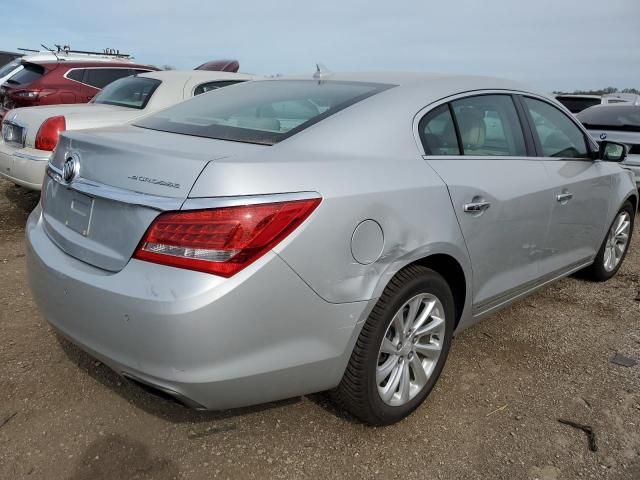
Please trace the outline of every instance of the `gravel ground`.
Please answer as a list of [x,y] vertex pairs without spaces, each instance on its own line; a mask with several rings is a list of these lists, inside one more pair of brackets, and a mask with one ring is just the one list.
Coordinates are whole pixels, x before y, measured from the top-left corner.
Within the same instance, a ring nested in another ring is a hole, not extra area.
[[[307,478],[570,479],[579,478],[640,480],[640,366],[624,367],[609,362],[615,352],[640,359],[640,226],[623,268],[614,279],[602,285],[571,278],[557,283],[461,333],[454,342],[449,360],[434,393],[414,415],[394,426],[375,429],[357,423],[334,410],[321,394],[247,409],[222,412],[193,412],[155,397],[128,383],[52,332],[33,304],[25,279],[23,226],[38,197],[0,180],[0,479],[114,479]],[[598,452],[590,451],[585,433],[557,422],[558,417],[589,425],[596,431]]]

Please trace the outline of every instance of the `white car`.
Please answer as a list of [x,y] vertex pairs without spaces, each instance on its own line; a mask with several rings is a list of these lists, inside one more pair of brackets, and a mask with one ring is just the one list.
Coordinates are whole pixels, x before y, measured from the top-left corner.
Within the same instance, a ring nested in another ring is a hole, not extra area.
[[57,144],[60,132],[67,131],[121,125],[211,90],[256,78],[252,75],[212,71],[191,71],[167,71],[151,72],[123,78],[108,85],[88,104],[40,106],[14,109],[7,113],[2,124],[2,137],[0,141],[0,176],[25,188],[40,190],[47,163]]

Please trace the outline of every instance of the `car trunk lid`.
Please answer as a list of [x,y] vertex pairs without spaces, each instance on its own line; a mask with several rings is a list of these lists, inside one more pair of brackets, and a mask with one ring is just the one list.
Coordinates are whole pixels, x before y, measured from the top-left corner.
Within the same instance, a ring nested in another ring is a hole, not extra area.
[[[43,215],[45,232],[66,253],[85,262],[105,270],[116,272],[125,266],[150,223],[162,211],[179,209],[202,171],[210,161],[267,147],[191,137],[128,126],[108,128],[89,132],[68,132],[62,135],[50,164],[50,169],[43,188]],[[64,162],[77,165],[76,176],[69,183],[64,178]]]

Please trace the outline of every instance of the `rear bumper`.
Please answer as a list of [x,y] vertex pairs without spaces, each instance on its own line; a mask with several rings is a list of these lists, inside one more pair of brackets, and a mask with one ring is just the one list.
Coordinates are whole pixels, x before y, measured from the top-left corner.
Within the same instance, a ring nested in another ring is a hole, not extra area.
[[26,228],[29,283],[37,304],[51,325],[74,343],[119,373],[188,400],[189,404],[210,409],[222,409],[256,404],[329,389],[337,385],[341,378],[363,319],[368,312],[371,302],[332,304],[321,299],[275,253],[270,253],[231,279],[132,260],[117,274],[105,272],[67,255],[50,241],[42,227],[41,212],[39,206],[30,216]]
[[50,157],[50,152],[46,152],[29,148],[19,149],[14,148],[0,141],[0,176],[14,183],[29,189],[36,190],[40,190],[48,161]]

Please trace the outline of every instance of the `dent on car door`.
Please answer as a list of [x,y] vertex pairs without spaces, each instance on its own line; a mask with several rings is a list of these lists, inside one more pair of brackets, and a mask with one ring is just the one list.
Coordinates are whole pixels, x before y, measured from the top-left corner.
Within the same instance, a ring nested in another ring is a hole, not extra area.
[[475,314],[487,311],[529,287],[539,276],[538,261],[544,242],[552,205],[542,194],[548,184],[548,177],[543,165],[534,155],[532,140],[522,127],[516,105],[510,94],[486,94],[458,99],[432,110],[420,121],[419,128],[428,163],[447,184],[452,202],[467,245],[473,268],[473,301]]
[[617,166],[596,160],[591,157],[589,145],[585,133],[565,114],[558,108],[543,100],[524,96],[522,101],[534,134],[535,141],[543,164],[547,170],[549,177],[549,188],[545,195],[554,202],[545,246],[540,265],[542,274],[553,274],[582,266],[595,256],[603,238],[608,214],[613,175]]

